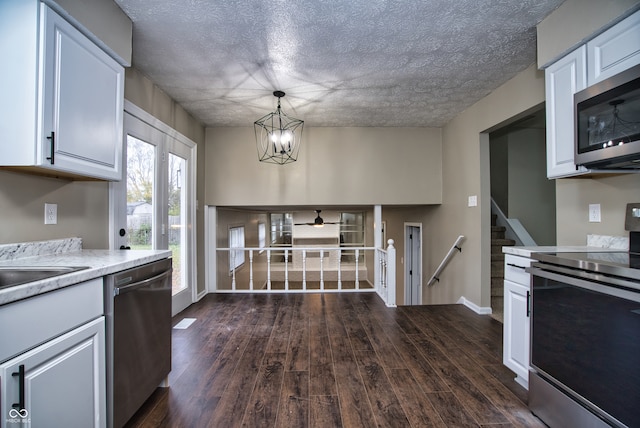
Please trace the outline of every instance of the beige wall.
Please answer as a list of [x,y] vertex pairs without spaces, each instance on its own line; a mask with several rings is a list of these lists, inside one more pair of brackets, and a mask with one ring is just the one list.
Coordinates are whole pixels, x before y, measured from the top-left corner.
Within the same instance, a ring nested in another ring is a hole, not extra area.
[[639,6],[640,2],[636,0],[567,0],[537,26],[538,45],[537,46],[538,66],[542,68],[547,66],[575,48],[596,33],[606,28],[624,17]]
[[[628,237],[628,232],[624,230],[626,204],[632,202],[640,202],[640,174],[627,174],[625,175],[607,175],[588,178],[565,179],[557,180],[556,187],[557,209],[556,213],[557,235],[557,245],[586,245],[588,234],[619,236]],[[588,221],[588,204],[601,204],[601,223],[592,223]]]
[[123,66],[131,66],[132,44],[132,23],[128,16],[124,13],[114,1],[108,0],[54,0],[66,13],[67,17],[71,16],[76,21],[94,35],[103,43],[102,47],[116,57]]
[[125,78],[125,99],[131,102],[164,123],[198,144],[198,148],[199,156],[204,150],[203,144],[205,132],[203,125],[187,112],[149,79],[134,68],[127,68]]
[[[104,182],[88,181],[72,181],[4,171],[0,171],[0,216],[3,220],[0,224],[0,244],[36,241],[72,237],[82,237],[84,248],[97,249],[107,249],[109,245],[108,228],[108,184]],[[44,225],[44,203],[58,203],[58,225]]]
[[[524,112],[532,109],[544,101],[544,74],[532,65],[489,95],[467,109],[446,125],[443,131],[443,202],[430,219],[431,228],[426,231],[430,238],[425,238],[425,266],[436,267],[460,234],[467,238],[462,247],[462,252],[454,257],[436,285],[423,289],[423,303],[428,304],[454,303],[462,296],[481,307],[490,307],[490,191],[489,168],[489,135],[482,133]],[[478,207],[467,207],[468,196],[478,195]]]
[[253,128],[208,128],[206,132],[206,204],[220,206],[304,206],[398,204],[438,204],[442,199],[441,130],[431,128],[305,128],[298,161],[287,165],[264,164],[258,161]]
[[[394,240],[394,246],[396,249],[397,258],[396,263],[396,301],[398,305],[404,305],[404,254],[405,242],[404,238],[405,230],[405,223],[414,223],[422,225],[423,262],[422,271],[422,283],[426,284],[438,265],[439,261],[435,264],[431,263],[432,258],[429,253],[431,247],[430,243],[434,238],[434,232],[439,226],[434,222],[435,214],[439,208],[436,204],[432,206],[398,207],[386,206],[382,208],[382,220],[386,222],[386,237]],[[450,296],[450,300],[457,300],[456,296]],[[427,289],[426,285],[423,285],[423,294]],[[387,247],[386,241],[383,247]],[[434,287],[438,287],[437,283]]]
[[546,142],[544,129],[536,128],[519,130],[509,134],[508,163],[509,167],[508,186],[508,206],[509,218],[518,219],[527,230],[538,245],[556,245],[556,232],[555,181],[546,179]]

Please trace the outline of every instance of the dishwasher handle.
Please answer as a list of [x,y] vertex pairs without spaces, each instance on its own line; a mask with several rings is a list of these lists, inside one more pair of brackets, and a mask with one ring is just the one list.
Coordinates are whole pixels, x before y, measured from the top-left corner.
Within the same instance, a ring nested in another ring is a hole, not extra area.
[[114,287],[114,296],[118,296],[118,295],[133,291],[148,285],[159,280],[163,279],[168,276],[172,273],[172,268],[157,275],[147,279],[130,284],[125,286],[119,287]]

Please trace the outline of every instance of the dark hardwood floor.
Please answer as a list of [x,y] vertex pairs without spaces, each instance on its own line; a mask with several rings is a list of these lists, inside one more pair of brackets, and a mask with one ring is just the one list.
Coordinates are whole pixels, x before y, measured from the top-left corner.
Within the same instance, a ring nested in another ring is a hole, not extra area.
[[502,324],[488,316],[480,316],[461,305],[451,305],[387,308],[375,293],[335,293],[328,294],[210,294],[174,318],[174,325],[187,316],[198,319],[186,330],[173,329],[173,360],[169,388],[159,388],[129,422],[128,427],[417,427],[544,427],[542,423],[527,410],[527,391],[513,381],[514,375],[502,365]]

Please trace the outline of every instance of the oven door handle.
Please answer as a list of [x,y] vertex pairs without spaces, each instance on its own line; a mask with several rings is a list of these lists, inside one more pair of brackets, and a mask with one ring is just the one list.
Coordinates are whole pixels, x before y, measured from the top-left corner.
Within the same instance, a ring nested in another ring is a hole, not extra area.
[[[531,275],[555,281],[559,283],[577,287],[630,300],[640,303],[640,293],[637,291],[632,291],[617,287],[618,283],[630,284],[628,281],[618,280],[600,275],[594,275],[592,276],[585,272],[584,278],[577,278],[563,273],[563,270],[556,267],[552,269],[541,268],[539,265],[530,267],[526,269]],[[535,291],[536,287],[533,287],[533,294],[535,297]],[[631,284],[635,287],[638,287],[638,284]],[[572,271],[571,274],[575,275],[576,273]],[[607,280],[608,284],[602,282]],[[597,281],[595,277],[599,278]]]
[[168,276],[172,273],[172,269],[163,272],[158,275],[152,277],[147,279],[130,284],[125,286],[119,287],[114,288],[114,297],[124,293],[130,292],[158,281],[163,279]]

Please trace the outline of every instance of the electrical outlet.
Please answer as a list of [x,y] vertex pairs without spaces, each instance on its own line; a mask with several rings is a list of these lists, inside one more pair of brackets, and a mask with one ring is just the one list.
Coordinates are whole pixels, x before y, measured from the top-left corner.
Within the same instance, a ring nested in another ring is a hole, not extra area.
[[45,226],[50,224],[53,225],[57,224],[57,204],[55,204],[45,203],[45,207],[44,212],[45,216],[44,221]]
[[601,208],[600,204],[589,204],[589,222],[601,222]]

